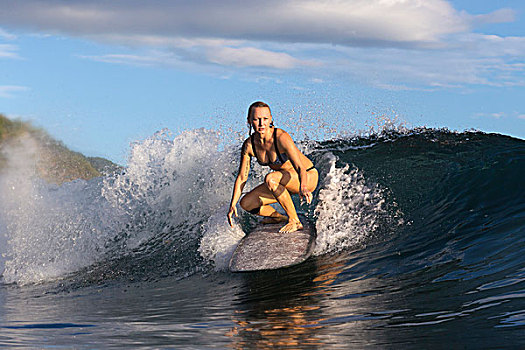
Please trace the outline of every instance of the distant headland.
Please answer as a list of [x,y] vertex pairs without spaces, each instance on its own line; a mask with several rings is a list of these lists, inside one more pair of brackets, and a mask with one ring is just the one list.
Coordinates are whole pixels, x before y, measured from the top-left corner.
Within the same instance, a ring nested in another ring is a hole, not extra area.
[[34,147],[33,156],[38,176],[49,182],[59,184],[77,179],[89,179],[105,175],[119,171],[122,167],[106,159],[98,157],[88,157],[78,152],[73,151],[69,149],[60,141],[56,140],[52,137],[44,130],[34,126],[28,122],[16,119],[16,120],[9,119],[4,115],[0,114],[0,173],[9,168],[10,164],[8,152],[11,150],[24,148],[29,141]]

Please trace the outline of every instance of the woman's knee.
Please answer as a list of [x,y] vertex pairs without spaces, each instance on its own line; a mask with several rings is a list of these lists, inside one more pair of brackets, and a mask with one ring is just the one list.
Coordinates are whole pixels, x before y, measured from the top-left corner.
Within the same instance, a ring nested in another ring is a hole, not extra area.
[[265,183],[267,187],[271,192],[275,192],[278,188],[280,184],[280,176],[279,176],[275,173],[269,173],[271,174],[267,174],[265,178]]
[[242,208],[246,211],[250,211],[261,206],[258,199],[251,198],[253,197],[248,194],[241,198],[240,203],[239,203],[241,207]]
[[248,200],[246,195],[242,197],[239,203],[242,209],[247,210],[245,211],[249,210],[249,200]]
[[252,196],[246,195],[241,199],[240,204],[241,206],[244,210],[253,214],[259,214],[260,209],[261,205],[259,199],[255,200],[251,197]]

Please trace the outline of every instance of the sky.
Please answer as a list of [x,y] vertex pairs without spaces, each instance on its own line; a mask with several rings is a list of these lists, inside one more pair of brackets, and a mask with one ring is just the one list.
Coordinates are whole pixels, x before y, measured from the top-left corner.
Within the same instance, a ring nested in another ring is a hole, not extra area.
[[131,143],[142,140],[165,128],[175,132],[196,128],[245,130],[246,108],[253,101],[262,100],[270,104],[277,125],[286,129],[298,125],[311,131],[310,137],[335,137],[338,131],[360,133],[385,123],[415,127],[446,128],[459,131],[474,129],[525,138],[525,1],[521,0],[268,0],[264,1],[200,0],[187,1],[97,0],[0,0],[0,113],[12,118],[27,120],[45,129],[72,149],[91,156],[102,156],[122,164],[126,163]]

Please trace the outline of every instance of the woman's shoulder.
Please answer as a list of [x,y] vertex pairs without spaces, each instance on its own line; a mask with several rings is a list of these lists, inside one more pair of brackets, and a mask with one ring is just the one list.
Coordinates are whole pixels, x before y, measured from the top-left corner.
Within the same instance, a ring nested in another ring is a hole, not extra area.
[[278,128],[275,129],[276,136],[278,141],[281,142],[293,141],[291,137],[285,130]]
[[253,153],[252,139],[253,138],[249,137],[245,139],[242,145],[242,152],[245,153],[246,153],[251,156]]
[[250,136],[246,138],[243,142],[243,147],[247,145],[250,146],[252,145],[253,137],[253,135],[250,135]]

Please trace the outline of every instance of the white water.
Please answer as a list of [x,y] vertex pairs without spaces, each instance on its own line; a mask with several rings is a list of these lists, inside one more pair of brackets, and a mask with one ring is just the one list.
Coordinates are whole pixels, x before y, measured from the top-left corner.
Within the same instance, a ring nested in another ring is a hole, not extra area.
[[[0,233],[3,257],[0,266],[5,265],[2,274],[5,282],[23,284],[57,279],[101,261],[118,258],[152,242],[171,241],[184,247],[186,242],[197,242],[200,248],[184,257],[175,257],[179,264],[185,265],[184,259],[196,259],[197,254],[217,269],[225,269],[234,248],[244,234],[238,222],[231,229],[225,218],[238,165],[240,143],[233,146],[222,145],[219,132],[200,129],[183,132],[175,137],[164,131],[132,145],[127,169],[121,174],[87,181],[77,180],[60,186],[48,184],[36,176],[37,148],[32,139],[24,139],[18,146],[3,150],[11,166],[0,178]],[[324,175],[316,209],[318,238],[315,254],[319,255],[351,247],[364,241],[377,228],[377,219],[385,213],[382,191],[368,183],[358,169],[336,168],[334,155],[328,154],[319,159],[317,166]],[[246,191],[261,182],[267,170],[254,163]],[[160,247],[153,245],[153,253]]]
[[27,136],[20,139],[18,144],[9,146],[4,152],[8,159],[9,168],[0,178],[0,189],[2,196],[0,207],[0,227],[6,230],[1,234],[7,242],[3,256],[5,268],[2,274],[6,283],[26,283],[52,279],[92,263],[103,254],[106,238],[101,218],[109,209],[94,195],[99,187],[99,182],[76,181],[59,186],[48,184],[37,177],[38,149],[34,140]]
[[37,145],[29,138],[23,139],[19,145],[2,150],[8,159],[10,167],[0,178],[0,189],[2,196],[0,207],[0,226],[2,239],[8,243],[2,247],[3,278],[5,282],[22,284],[50,280],[72,273],[101,260],[125,255],[141,245],[158,236],[172,231],[175,226],[190,228],[183,233],[186,240],[199,238],[200,224],[217,211],[230,195],[229,185],[235,165],[227,151],[218,152],[218,136],[215,132],[203,130],[186,131],[172,139],[165,133],[159,133],[146,140],[132,145],[128,167],[124,174],[87,181],[79,180],[58,186],[47,183],[37,177],[36,167],[38,162]]
[[235,222],[233,227],[230,227],[225,216],[230,205],[226,205],[216,214],[210,217],[208,221],[204,226],[204,234],[200,243],[199,252],[204,259],[210,262],[212,262],[216,270],[226,270],[228,267],[230,258],[239,242],[245,235],[239,223]]
[[383,191],[379,186],[370,183],[357,168],[351,168],[348,164],[341,168],[336,168],[336,158],[330,153],[324,156],[324,168],[328,168],[321,188],[315,212],[317,219],[316,225],[317,233],[316,247],[314,251],[314,255],[336,252],[358,246],[366,241],[377,229],[381,219],[388,215],[385,206],[385,201]]

